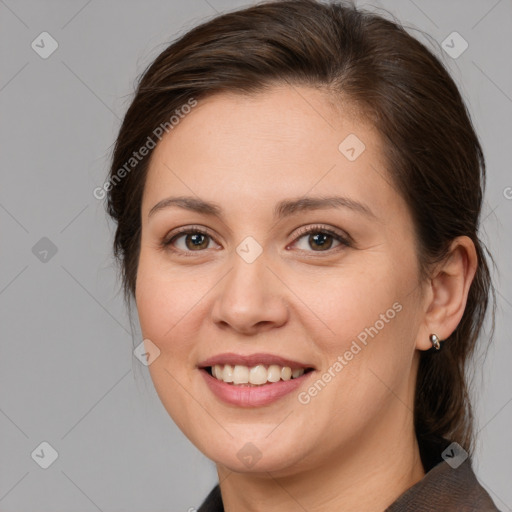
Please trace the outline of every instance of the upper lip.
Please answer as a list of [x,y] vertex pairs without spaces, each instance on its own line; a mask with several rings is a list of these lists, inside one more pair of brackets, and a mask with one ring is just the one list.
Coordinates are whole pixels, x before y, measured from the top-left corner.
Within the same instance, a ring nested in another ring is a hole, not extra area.
[[313,366],[309,364],[299,362],[272,354],[264,353],[258,353],[247,355],[243,355],[232,353],[226,353],[222,354],[218,354],[203,361],[198,364],[198,368],[204,368],[216,365],[223,365],[228,364],[233,366],[236,365],[251,367],[261,364],[266,365],[276,365],[289,367],[293,369],[297,369],[304,368],[304,369],[313,368]]

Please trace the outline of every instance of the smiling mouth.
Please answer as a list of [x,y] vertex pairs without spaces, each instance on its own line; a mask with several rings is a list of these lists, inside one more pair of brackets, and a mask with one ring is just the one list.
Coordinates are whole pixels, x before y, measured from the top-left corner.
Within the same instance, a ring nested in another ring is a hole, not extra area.
[[300,378],[306,373],[313,371],[313,368],[294,368],[274,364],[270,365],[259,364],[251,367],[242,365],[218,364],[202,368],[210,375],[216,379],[225,383],[235,386],[243,386],[247,387],[260,386],[275,383],[281,381],[286,381]]

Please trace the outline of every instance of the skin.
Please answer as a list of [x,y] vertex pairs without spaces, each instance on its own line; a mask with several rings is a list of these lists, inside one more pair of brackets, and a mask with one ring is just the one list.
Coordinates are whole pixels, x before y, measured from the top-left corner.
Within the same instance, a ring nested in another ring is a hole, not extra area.
[[[420,351],[430,349],[429,334],[447,339],[461,319],[476,266],[475,248],[467,236],[454,240],[449,257],[435,268],[430,279],[420,283],[414,229],[410,212],[387,175],[379,134],[347,105],[335,108],[324,92],[306,87],[277,86],[254,96],[220,93],[202,101],[157,145],[152,156],[143,197],[141,247],[136,290],[136,302],[143,336],[156,345],[161,353],[148,368],[162,404],[189,440],[217,465],[225,511],[303,510],[314,511],[382,511],[424,475],[413,427],[414,388]],[[215,354],[234,352],[240,354],[271,353],[309,364],[317,369],[300,391],[304,391],[331,367],[365,328],[371,326],[397,302],[403,307],[308,404],[300,403],[295,392],[265,407],[244,408],[226,404],[212,395],[196,365]],[[344,207],[299,212],[278,222],[272,218],[274,205],[284,199],[326,196],[336,193],[368,205],[374,217]],[[223,219],[175,207],[164,208],[148,217],[150,209],[164,198],[185,195],[216,202],[223,209]],[[349,234],[354,243],[347,247],[328,237],[327,249],[319,248],[307,235],[297,236],[299,227],[319,225]],[[174,251],[161,245],[180,226],[200,226],[210,232],[198,250],[184,234],[174,241]],[[240,257],[235,248],[249,235],[262,247],[263,253],[251,264]],[[352,162],[337,147],[351,133],[365,143],[365,150]],[[262,457],[250,468],[236,454],[250,441]]]

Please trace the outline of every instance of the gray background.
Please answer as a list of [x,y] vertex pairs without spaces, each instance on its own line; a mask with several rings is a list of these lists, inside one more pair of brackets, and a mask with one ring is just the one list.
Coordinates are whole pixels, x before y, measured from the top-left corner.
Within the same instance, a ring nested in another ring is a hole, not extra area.
[[[0,208],[1,243],[0,260],[0,324],[2,329],[0,367],[0,512],[184,511],[199,505],[216,481],[215,467],[189,443],[165,412],[153,388],[147,369],[132,354],[133,345],[141,341],[135,314],[133,342],[129,318],[123,304],[111,253],[113,227],[91,191],[105,180],[113,141],[131,96],[136,78],[170,41],[204,19],[250,3],[224,0],[167,1],[32,0],[0,0],[0,112],[1,169]],[[510,171],[510,146],[512,139],[512,4],[510,0],[449,1],[402,0],[370,3],[371,9],[387,8],[407,26],[427,32],[466,97],[486,154],[489,174],[483,237],[494,255],[500,272],[495,274],[498,296],[497,324],[494,344],[485,361],[478,361],[476,408],[480,442],[474,460],[475,472],[502,511],[512,511],[512,388],[510,376],[512,313],[511,227],[512,211],[512,175]],[[470,44],[467,50],[455,60],[439,46],[455,30]],[[47,60],[40,57],[30,45],[45,30],[58,42],[58,48]],[[41,469],[31,455],[46,440],[59,454],[49,469]]]

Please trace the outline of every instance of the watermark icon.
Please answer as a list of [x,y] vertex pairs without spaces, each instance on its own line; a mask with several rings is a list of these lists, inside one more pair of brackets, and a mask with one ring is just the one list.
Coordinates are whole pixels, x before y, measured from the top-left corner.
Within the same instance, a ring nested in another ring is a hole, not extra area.
[[443,49],[451,58],[456,59],[465,52],[468,47],[468,43],[458,32],[454,31],[447,36],[442,42],[441,45]]
[[145,366],[148,366],[153,363],[156,358],[160,356],[160,349],[149,339],[144,339],[133,351],[134,356]]
[[468,454],[457,442],[452,442],[441,454],[442,458],[454,469],[456,469],[468,458]]
[[357,335],[357,339],[353,340],[350,347],[343,354],[338,356],[336,360],[307,390],[299,393],[298,398],[299,403],[305,405],[309,404],[312,398],[316,396],[325,388],[327,384],[333,380],[354,357],[356,355],[361,352],[362,348],[368,344],[368,337],[374,338],[404,307],[398,302],[395,302],[385,313],[381,314],[378,320],[371,326],[366,328]]
[[252,263],[260,256],[263,251],[261,246],[252,236],[248,236],[237,246],[236,251],[242,259],[248,263]]
[[148,136],[144,144],[138,150],[133,152],[131,157],[100,187],[96,187],[93,191],[93,195],[96,199],[101,200],[105,198],[107,192],[113,188],[127,176],[150,152],[157,144],[153,136],[160,141],[164,134],[174,129],[185,116],[191,112],[192,108],[199,104],[195,98],[190,98],[187,103],[176,109],[168,121],[161,123],[158,127],[153,130],[152,135]]
[[503,196],[504,194],[505,199],[510,200],[512,199],[512,187],[510,186],[506,186],[503,191]]
[[35,448],[31,454],[32,459],[43,469],[46,469],[52,465],[58,457],[58,453],[53,447],[53,446],[46,441],[43,441]]
[[363,153],[366,148],[365,144],[354,134],[350,134],[339,144],[338,149],[350,162],[354,161]]
[[261,451],[251,442],[247,442],[237,453],[237,457],[243,464],[249,468],[251,468],[261,459],[262,455]]
[[55,256],[58,250],[57,246],[47,237],[42,237],[32,248],[32,252],[42,263],[46,263]]
[[40,34],[33,40],[31,44],[31,48],[43,59],[47,59],[56,51],[58,47],[58,42],[47,32],[45,31]]

